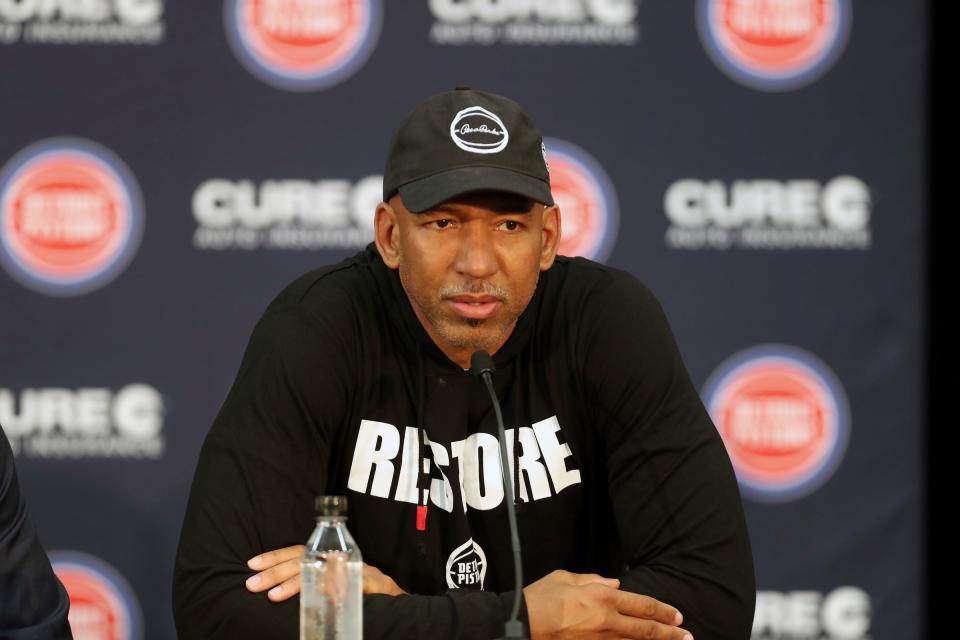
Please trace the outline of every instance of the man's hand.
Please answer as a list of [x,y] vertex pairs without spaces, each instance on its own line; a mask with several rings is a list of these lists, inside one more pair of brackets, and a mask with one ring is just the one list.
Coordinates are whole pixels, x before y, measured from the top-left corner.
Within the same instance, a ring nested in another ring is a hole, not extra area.
[[[248,568],[259,572],[246,580],[246,588],[253,592],[267,591],[267,597],[274,602],[281,602],[299,593],[300,589],[300,561],[305,549],[304,545],[296,545],[260,554],[248,561]],[[376,593],[390,595],[399,595],[407,593],[399,588],[392,578],[384,574],[379,569],[363,563],[363,593],[368,594]]]
[[693,640],[690,634],[678,626],[682,621],[682,616],[675,608],[650,597],[617,590],[620,581],[591,574],[578,574],[557,570],[524,588],[532,640],[550,640],[590,638],[661,640]]

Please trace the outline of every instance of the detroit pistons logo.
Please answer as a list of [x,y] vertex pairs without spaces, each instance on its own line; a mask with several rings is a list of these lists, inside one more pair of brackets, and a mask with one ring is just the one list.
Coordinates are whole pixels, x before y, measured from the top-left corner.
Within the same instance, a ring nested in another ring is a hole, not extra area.
[[323,89],[345,80],[363,65],[374,49],[379,36],[382,19],[381,0],[227,0],[225,6],[226,31],[231,47],[244,66],[256,77],[277,88],[295,91],[309,91]]
[[129,584],[114,568],[98,558],[87,554],[71,551],[56,551],[49,554],[54,571],[66,589],[70,602],[69,622],[74,638],[88,640],[139,640],[143,638],[142,616],[139,604]]
[[66,138],[56,138],[32,145],[14,156],[0,171],[0,262],[12,276],[26,286],[50,295],[66,296],[83,294],[103,286],[120,274],[138,249],[143,226],[143,208],[139,188],[130,170],[112,152],[90,141]]
[[601,262],[609,256],[616,239],[619,217],[617,200],[612,183],[601,165],[584,150],[566,141],[548,138],[544,141],[552,194],[561,211],[562,221],[562,230],[559,254],[567,256],[579,256]]
[[708,381],[704,390],[704,400],[728,451],[744,495],[762,502],[784,502],[800,498],[812,492],[828,480],[843,457],[849,437],[849,411],[846,396],[836,376],[814,356],[798,349],[781,345],[767,345],[750,349],[733,356],[721,365]]
[[851,9],[849,0],[697,0],[697,20],[701,38],[709,54],[718,66],[737,81],[757,89],[777,91],[794,89],[816,81],[832,66],[844,48],[850,29]]
[[452,589],[459,588],[466,588],[476,590],[482,590],[487,570],[487,562],[485,554],[481,546],[471,538],[451,552],[446,563],[446,576],[448,587]]

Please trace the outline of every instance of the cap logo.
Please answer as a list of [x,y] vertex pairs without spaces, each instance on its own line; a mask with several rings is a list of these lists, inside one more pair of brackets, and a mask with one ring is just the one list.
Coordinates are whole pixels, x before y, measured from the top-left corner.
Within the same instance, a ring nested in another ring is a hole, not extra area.
[[451,138],[458,147],[468,152],[482,154],[490,154],[502,151],[507,145],[509,138],[509,134],[502,120],[495,114],[490,111],[478,106],[474,106],[459,111],[451,122],[450,131]]

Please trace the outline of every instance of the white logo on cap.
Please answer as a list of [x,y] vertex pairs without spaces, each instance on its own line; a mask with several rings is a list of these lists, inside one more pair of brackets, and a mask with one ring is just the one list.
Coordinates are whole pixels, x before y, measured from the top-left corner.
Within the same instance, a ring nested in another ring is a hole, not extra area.
[[450,127],[450,135],[455,144],[460,148],[471,153],[486,154],[497,153],[505,148],[509,139],[509,134],[502,120],[495,114],[490,111],[478,106],[474,106],[459,111],[454,118]]

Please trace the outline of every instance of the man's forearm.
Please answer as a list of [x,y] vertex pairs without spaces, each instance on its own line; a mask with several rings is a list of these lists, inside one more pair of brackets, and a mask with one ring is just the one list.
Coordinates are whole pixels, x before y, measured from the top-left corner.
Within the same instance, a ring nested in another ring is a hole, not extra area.
[[748,640],[751,635],[755,603],[755,590],[752,573],[741,576],[727,576],[723,584],[704,576],[685,575],[666,566],[654,567],[641,567],[627,571],[621,578],[620,589],[652,596],[677,608],[684,617],[683,627],[692,633],[694,639],[727,640]]
[[[497,593],[477,591],[461,591],[453,590],[438,596],[409,595],[391,596],[379,594],[364,595],[364,640],[439,638],[455,640],[492,640],[503,635],[505,622],[513,602],[514,592]],[[522,607],[521,614],[522,620],[526,625],[526,612]]]
[[[454,640],[491,640],[503,635],[504,623],[513,600],[513,591],[501,594],[472,591],[453,591],[437,596],[364,594],[364,640],[439,638]],[[242,577],[236,580],[237,587],[217,597],[203,597],[199,592],[196,601],[179,603],[177,619],[178,634],[181,639],[240,640],[266,638],[297,638],[299,621],[299,598],[292,598],[283,602],[271,602],[264,593],[252,593],[244,589]]]

